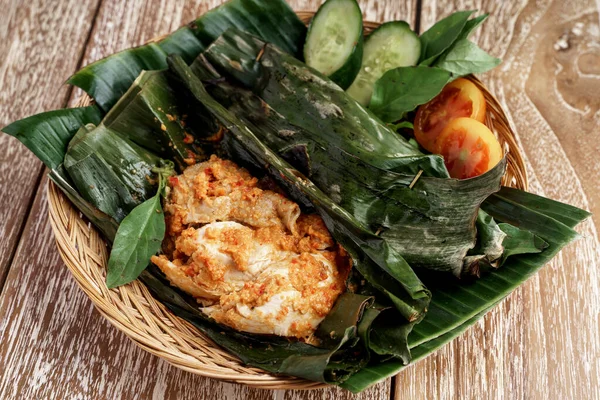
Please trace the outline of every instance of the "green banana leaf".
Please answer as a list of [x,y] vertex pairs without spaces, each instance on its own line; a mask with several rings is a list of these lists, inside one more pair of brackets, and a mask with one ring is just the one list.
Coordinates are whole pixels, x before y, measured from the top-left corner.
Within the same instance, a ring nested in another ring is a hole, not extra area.
[[[342,207],[373,231],[382,230],[381,236],[397,247],[411,265],[426,265],[431,268],[440,268],[431,261],[444,260],[458,266],[457,274],[464,274],[463,268],[469,270],[472,266],[463,262],[467,252],[473,245],[475,232],[472,219],[480,204],[494,188],[499,189],[499,182],[503,173],[503,163],[491,173],[471,181],[461,181],[424,177],[411,186],[415,176],[385,171],[360,162],[357,158],[332,145],[326,150],[321,143],[315,143],[310,135],[305,135],[303,129],[291,124],[280,114],[272,109],[252,93],[221,80],[214,80],[206,88],[221,102],[229,105],[229,110],[246,124],[254,127],[260,140],[303,173]],[[487,241],[485,246],[479,246],[479,250],[490,252],[490,258],[497,260],[502,254],[502,241],[504,235],[493,221],[486,220],[481,228],[489,228],[490,234],[480,238]],[[428,235],[427,251],[414,243],[424,235]],[[204,74],[200,62],[196,62],[193,66],[196,73]],[[292,138],[279,132],[295,132]],[[438,221],[444,217],[443,225]],[[447,205],[445,209],[439,205]]]
[[[460,327],[470,323],[509,293],[554,256],[558,250],[576,237],[576,233],[562,223],[516,203],[511,203],[513,209],[505,210],[503,200],[487,202],[483,209],[499,222],[511,222],[515,215],[520,216],[520,226],[541,237],[549,243],[549,247],[538,254],[529,254],[510,257],[503,268],[491,272],[472,282],[449,284],[447,276],[434,271],[425,271],[422,275],[432,290],[433,298],[429,306],[429,311],[423,320],[415,326],[408,337],[409,347],[414,348],[434,340],[427,348],[431,350],[460,332]],[[264,145],[253,132],[207,94],[199,80],[194,78],[190,69],[180,60],[170,60],[171,68],[175,70],[196,96],[226,127],[225,146],[231,158],[255,169],[268,168],[272,176],[296,198],[307,197],[321,214],[334,237],[344,246],[351,249],[353,258],[357,255],[348,239],[348,226],[338,222],[342,214],[336,212],[335,204],[309,181],[279,158]],[[364,311],[370,325],[368,338],[364,333],[360,336],[374,354],[390,343],[396,334],[409,331],[412,326],[406,323],[385,329],[385,323],[390,319],[377,319],[381,312],[374,307]],[[358,383],[353,383],[355,379],[367,385],[377,382],[375,378],[365,381],[364,376],[380,369],[388,369],[388,374],[379,374],[376,379],[383,379],[406,363],[404,359],[396,357],[389,361],[378,359],[357,374],[360,378],[350,377],[345,386],[359,388]],[[360,249],[371,257],[370,253],[362,242]],[[361,258],[355,268],[360,271]],[[552,236],[547,230],[556,231]],[[397,356],[401,352],[389,352]],[[347,215],[346,220],[352,219]]]
[[562,223],[568,227],[573,228],[581,222],[591,216],[589,212],[567,204],[563,203],[531,193],[508,187],[502,187],[500,191],[491,196],[491,200],[498,198],[510,202],[519,204],[544,215],[552,218]]
[[[222,145],[229,157],[252,171],[266,171],[270,176],[286,189],[289,195],[301,204],[312,204],[322,217],[333,236],[352,256],[354,267],[368,284],[367,290],[376,292],[376,302],[387,305],[392,304],[401,315],[395,315],[399,328],[418,321],[422,318],[429,301],[429,294],[403,258],[389,246],[385,240],[372,233],[357,220],[334,202],[301,174],[262,143],[250,129],[209,95],[199,80],[181,58],[169,57],[170,67],[204,107],[204,111],[212,114],[226,127],[226,133]],[[394,341],[395,348],[391,349],[390,354],[407,354],[406,341]],[[378,349],[391,342],[380,334],[370,340],[377,340]],[[363,293],[362,289],[358,287],[356,292]],[[411,329],[405,329],[406,334]]]
[[[548,248],[537,254],[523,254],[509,257],[501,268],[470,282],[457,282],[453,285],[449,285],[447,276],[431,276],[427,279],[421,274],[432,293],[432,298],[427,315],[412,331],[409,336],[409,343],[414,361],[425,357],[460,334],[467,328],[472,325],[496,304],[534,274],[554,257],[557,252],[579,236],[571,227],[548,215],[561,214],[561,220],[569,221],[573,226],[591,216],[588,212],[529,193],[523,194],[515,189],[503,188],[500,192],[484,202],[482,208],[499,222],[517,224],[522,228],[526,229],[548,243]],[[369,365],[345,381],[341,386],[356,393],[399,372],[405,366],[395,359],[382,363]],[[522,199],[527,200],[518,205],[514,199]],[[504,199],[502,195],[507,195],[511,200]],[[545,210],[542,214],[539,209]]]
[[[505,166],[504,160],[488,173],[470,180],[449,180],[440,156],[424,155],[401,136],[392,132],[373,115],[321,74],[273,47],[245,33],[230,28],[191,66],[200,78],[211,77],[209,89],[214,96],[247,124],[253,124],[260,140],[305,174],[322,190],[362,223],[377,232],[413,266],[453,272],[457,276],[474,273],[482,258],[497,259],[502,255],[501,243],[504,236],[487,235],[479,240],[493,241],[478,249],[491,252],[466,256],[476,243],[476,221],[480,205],[488,196],[499,189]],[[231,79],[252,89],[254,93],[233,86],[214,76],[214,69],[221,71]],[[491,232],[498,226],[490,219],[481,222]],[[420,169],[424,175],[413,182]]]
[[307,31],[305,24],[301,21],[285,0],[230,0],[222,5],[206,13],[190,25],[205,49],[224,32],[228,29],[233,27],[253,34],[275,45],[282,50],[302,60],[304,42]]
[[[425,155],[400,136],[395,134],[375,116],[351,98],[337,85],[317,71],[256,37],[232,28],[219,37],[203,54],[207,61],[220,73],[233,81],[250,89],[274,110],[288,120],[290,124],[304,130],[303,134],[324,146],[340,148],[346,152],[375,167],[398,172],[404,172],[415,175],[419,170],[425,170],[430,176],[449,177],[440,155]],[[282,133],[290,137],[296,137],[295,131]],[[258,54],[262,54],[258,61]]]
[[137,145],[123,138],[103,125],[88,124],[80,129],[70,142],[64,160],[64,167],[76,187],[83,198],[101,211],[120,222],[132,209],[154,195],[157,187],[156,177],[153,169],[161,167],[163,163],[162,159]]
[[209,144],[214,143],[209,140],[218,134],[220,127],[213,119],[196,119],[186,120],[185,116],[191,112],[188,102],[181,100],[178,89],[169,77],[168,71],[143,71],[125,94],[104,118],[103,125],[120,135],[143,147],[162,158],[174,160],[181,171],[187,166],[206,159],[208,155],[205,151],[216,152]]
[[190,28],[189,24],[188,26],[184,26],[177,30],[158,42],[159,47],[167,54],[178,54],[188,63],[190,63],[203,51],[206,46],[203,45],[197,37],[195,32]]
[[[432,281],[433,300],[430,305],[428,314],[422,322],[415,327],[409,338],[412,347],[435,339],[461,326],[499,301],[551,259],[559,249],[578,236],[574,231],[562,223],[517,203],[504,201],[496,195],[484,203],[483,209],[498,221],[516,224],[544,239],[550,244],[549,248],[538,254],[530,254],[511,257],[502,269],[494,271],[469,284],[448,285],[447,276]],[[239,121],[236,127],[230,126],[232,120],[223,109],[217,113],[231,122],[222,121],[243,145],[231,152],[232,159],[240,159],[258,165],[276,165],[274,154],[268,154],[270,150],[264,146],[257,137],[252,138],[248,129],[239,128]],[[184,79],[188,79],[190,88],[196,90],[197,96],[205,99],[205,105],[212,103],[197,81],[194,83],[189,71],[180,63],[180,76]],[[573,221],[588,214],[573,208],[573,213],[567,215],[563,218]],[[291,190],[310,187],[310,182],[302,180],[287,188]],[[335,221],[331,221],[331,217],[325,212],[323,216],[331,231],[335,232]],[[529,204],[544,203],[541,199],[528,194]],[[220,108],[213,103],[211,107],[215,113]],[[293,174],[285,178],[294,182]],[[563,211],[569,207],[562,206]],[[512,207],[508,210],[507,203]],[[267,56],[266,49],[263,57]],[[345,245],[344,240],[339,241]],[[551,203],[545,203],[546,207]]]
[[118,223],[112,218],[95,207],[81,196],[75,187],[62,164],[50,171],[48,175],[50,180],[59,188],[85,217],[96,226],[107,240],[112,244],[118,228]]
[[93,98],[97,105],[106,113],[129,88],[143,70],[160,70],[166,68],[166,59],[167,53],[156,43],[151,43],[144,45],[119,52],[90,64],[77,72],[67,80],[67,83],[80,88]]
[[[397,361],[392,360],[381,363],[368,365],[340,384],[339,386],[356,394],[375,384],[395,375],[406,367]],[[427,357],[463,333],[472,326],[488,312],[498,304],[496,303],[490,307],[461,325],[450,331],[434,339],[411,348],[412,356],[412,362],[416,362]]]
[[[498,196],[491,196],[481,207],[497,221],[513,225],[530,232],[543,239],[549,246],[537,254],[523,254],[509,257],[501,268],[490,272],[479,279],[471,282],[458,282],[454,285],[448,285],[447,278],[443,278],[442,283],[439,279],[425,280],[434,294],[427,316],[411,333],[411,343],[416,344],[422,343],[456,327],[491,304],[508,294],[546,263],[563,247],[579,237],[576,231],[561,222],[524,205],[503,199]],[[577,210],[567,217],[577,218],[580,222],[589,216]],[[542,201],[540,197],[537,201]]]
[[1,130],[4,132],[15,137],[20,141],[31,151],[50,169],[55,169],[62,163],[66,152],[68,143],[82,125],[89,123],[98,124],[102,118],[97,106],[88,106],[90,107],[72,108],[64,109],[46,112],[34,115],[12,123]]
[[292,54],[300,56],[306,33],[306,28],[284,0],[231,0],[206,13],[186,27],[181,28],[157,43],[151,43],[119,52],[86,66],[69,78],[67,82],[82,89],[91,96],[102,110],[106,113],[129,88],[143,70],[161,70],[166,68],[166,55],[177,54],[183,57],[187,62],[191,62],[196,56],[224,31],[231,27],[240,27],[267,40],[276,44]]

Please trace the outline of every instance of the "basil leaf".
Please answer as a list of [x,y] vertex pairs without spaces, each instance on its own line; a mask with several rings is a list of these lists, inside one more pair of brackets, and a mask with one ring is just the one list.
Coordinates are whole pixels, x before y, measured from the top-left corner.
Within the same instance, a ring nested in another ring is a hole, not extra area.
[[420,36],[421,45],[422,47],[419,65],[432,65],[436,58],[440,55],[453,44],[462,33],[469,18],[474,11],[459,11],[439,21]]
[[503,265],[508,257],[514,255],[523,254],[540,253],[550,245],[547,242],[529,231],[521,229],[512,225],[505,223],[501,223],[497,225],[506,235],[503,242],[504,252],[499,265]]
[[164,179],[161,175],[158,193],[133,209],[130,214],[125,217],[118,228],[108,263],[106,282],[109,289],[126,284],[136,279],[149,263],[150,257],[159,251],[166,231],[164,216],[160,200],[165,184]]
[[443,88],[450,78],[450,73],[441,69],[422,66],[414,67],[400,67],[386,72],[375,84],[373,93],[369,109],[385,122],[392,122],[402,118],[403,114],[413,110],[419,105],[426,103],[438,94]]
[[489,14],[484,14],[480,16],[479,16],[467,21],[462,31],[458,37],[457,40],[466,39],[470,36],[472,32],[488,18]]
[[412,122],[408,121],[402,121],[395,124],[389,124],[389,127],[395,131],[397,131],[400,129],[407,129],[414,130],[414,125]]
[[436,62],[435,66],[449,71],[456,76],[462,76],[475,73],[483,73],[495,67],[500,64],[501,60],[490,55],[484,51],[472,42],[466,39],[461,39],[454,44],[450,50],[446,53]]

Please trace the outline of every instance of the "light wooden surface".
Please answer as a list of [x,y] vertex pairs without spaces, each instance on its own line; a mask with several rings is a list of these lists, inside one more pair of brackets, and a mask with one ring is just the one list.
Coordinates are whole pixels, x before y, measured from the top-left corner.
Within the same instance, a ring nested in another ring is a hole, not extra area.
[[[600,255],[595,218],[578,228],[585,237],[562,252],[558,257],[469,331],[436,354],[356,397],[335,388],[310,392],[256,390],[195,376],[177,369],[137,348],[100,316],[76,286],[56,252],[49,223],[41,164],[19,142],[0,134],[0,191],[3,200],[0,209],[0,399],[224,399],[428,399],[432,398],[515,399],[600,399],[600,280],[597,260]],[[476,8],[492,14],[476,38],[482,47],[505,60],[501,66],[483,78],[504,105],[517,130],[528,161],[532,191],[600,213],[600,163],[596,157],[600,150],[600,33],[598,4],[595,0],[561,1],[424,0],[420,1],[359,0],[366,19],[377,21],[404,19],[423,30],[442,17],[458,9]],[[219,0],[178,1],[74,0],[16,2],[0,0],[3,12],[0,27],[0,125],[37,112],[64,106],[79,94],[61,84],[79,66],[170,31],[223,1]],[[321,0],[289,1],[298,10],[316,10]]]

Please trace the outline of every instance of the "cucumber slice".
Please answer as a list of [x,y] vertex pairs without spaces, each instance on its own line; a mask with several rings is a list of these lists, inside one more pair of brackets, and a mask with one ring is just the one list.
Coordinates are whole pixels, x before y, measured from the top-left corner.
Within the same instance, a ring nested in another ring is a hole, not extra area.
[[370,102],[375,82],[386,72],[397,67],[416,65],[419,59],[421,50],[421,44],[417,35],[405,21],[396,21],[383,24],[368,36],[365,42],[362,65],[357,77],[347,91],[350,96],[366,107]]
[[304,49],[304,56],[306,64],[327,76],[344,89],[348,88],[356,77],[360,69],[363,52],[363,30],[361,9],[355,0],[327,0],[320,8],[310,24]]

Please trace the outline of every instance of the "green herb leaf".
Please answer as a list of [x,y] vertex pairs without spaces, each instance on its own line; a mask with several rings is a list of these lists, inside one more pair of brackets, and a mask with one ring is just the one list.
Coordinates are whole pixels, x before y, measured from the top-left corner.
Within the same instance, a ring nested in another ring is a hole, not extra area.
[[56,169],[63,161],[69,142],[82,125],[89,123],[98,124],[101,119],[101,114],[98,108],[94,106],[74,108],[64,109],[46,112],[34,115],[12,123],[1,130],[6,133],[17,138],[45,164],[49,169]]
[[130,214],[125,217],[119,226],[112,248],[108,264],[106,281],[108,289],[126,284],[136,279],[149,263],[150,258],[160,250],[162,241],[164,237],[166,228],[163,211],[161,204],[161,199],[166,183],[166,177],[171,174],[171,170],[160,170],[159,175],[159,187],[156,195],[133,209]]
[[401,129],[407,129],[414,130],[414,125],[412,122],[408,121],[402,121],[395,124],[387,124],[395,131],[397,131]]
[[439,21],[420,36],[422,46],[421,57],[419,65],[432,65],[436,58],[440,55],[454,43],[464,30],[467,21],[474,11],[459,11]]
[[402,118],[405,113],[414,110],[417,106],[427,102],[439,94],[450,78],[450,73],[440,68],[433,68],[422,66],[414,67],[401,67],[388,71],[376,82],[369,109],[376,115],[385,122],[392,122]]
[[466,39],[470,38],[469,37],[476,28],[488,18],[489,14],[484,14],[467,21],[462,31],[458,37],[457,40]]
[[461,39],[455,43],[449,51],[443,54],[435,64],[436,67],[444,69],[456,76],[462,76],[470,74],[481,73],[485,72],[495,67],[500,64],[501,60],[490,55],[484,51],[472,42],[466,39]]

